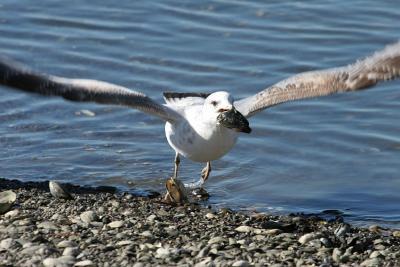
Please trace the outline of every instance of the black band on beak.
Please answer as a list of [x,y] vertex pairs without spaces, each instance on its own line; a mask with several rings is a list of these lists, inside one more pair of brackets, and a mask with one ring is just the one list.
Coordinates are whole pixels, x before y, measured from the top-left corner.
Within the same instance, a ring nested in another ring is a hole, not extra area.
[[234,108],[230,109],[232,110],[226,111],[218,115],[217,119],[220,124],[227,128],[236,130],[236,131],[240,132],[249,133],[251,132],[251,128],[249,127],[249,123],[247,119],[239,112]]

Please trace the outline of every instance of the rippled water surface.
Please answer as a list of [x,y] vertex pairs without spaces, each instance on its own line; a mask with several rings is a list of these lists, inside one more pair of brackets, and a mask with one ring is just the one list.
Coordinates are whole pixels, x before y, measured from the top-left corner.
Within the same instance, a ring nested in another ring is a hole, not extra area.
[[[95,1],[91,4],[80,1],[25,1],[3,0],[0,4],[0,53],[16,59],[38,70],[62,76],[101,79],[139,90],[160,101],[163,91],[200,92],[228,90],[237,98],[253,94],[275,82],[302,71],[344,65],[400,39],[400,9],[397,1],[311,1],[300,2],[288,1],[118,1],[112,4],[108,1]],[[242,137],[230,153],[213,164],[213,171],[207,185],[211,203],[241,209],[255,209],[283,213],[296,212],[319,213],[328,209],[340,210],[351,221],[361,224],[379,223],[400,227],[400,81],[383,83],[370,90],[284,104],[269,109],[251,119],[253,133]],[[163,190],[165,179],[171,175],[174,153],[165,141],[163,124],[160,120],[127,108],[67,102],[61,99],[29,95],[0,87],[0,177],[34,180],[58,179],[78,184],[113,185],[125,190],[148,189]],[[183,159],[181,176],[186,182],[198,180],[202,165]],[[82,109],[93,111],[96,116],[85,116]]]

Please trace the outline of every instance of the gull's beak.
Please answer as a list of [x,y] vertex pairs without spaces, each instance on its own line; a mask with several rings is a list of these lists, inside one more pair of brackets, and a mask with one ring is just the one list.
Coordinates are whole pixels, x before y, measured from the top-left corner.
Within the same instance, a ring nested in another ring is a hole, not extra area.
[[233,129],[239,132],[249,133],[251,132],[251,128],[249,127],[249,123],[247,119],[239,112],[233,107],[233,108],[218,115],[217,119],[220,124],[225,127],[231,129]]

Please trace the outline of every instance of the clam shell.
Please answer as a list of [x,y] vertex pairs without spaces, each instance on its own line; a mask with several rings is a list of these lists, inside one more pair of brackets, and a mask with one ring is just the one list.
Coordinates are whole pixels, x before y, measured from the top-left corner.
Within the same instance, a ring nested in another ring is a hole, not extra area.
[[71,195],[63,185],[55,181],[49,181],[49,187],[51,195],[56,198],[71,199],[73,199],[72,195]]
[[0,193],[0,214],[2,214],[8,211],[14,203],[16,200],[16,195],[13,191],[9,190],[1,192]]

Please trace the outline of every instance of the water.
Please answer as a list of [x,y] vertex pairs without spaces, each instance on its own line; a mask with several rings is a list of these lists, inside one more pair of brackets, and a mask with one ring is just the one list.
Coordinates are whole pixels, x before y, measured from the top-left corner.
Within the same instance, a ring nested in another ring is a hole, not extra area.
[[[397,1],[310,1],[305,2],[281,1],[258,2],[234,1],[118,1],[117,5],[102,0],[91,4],[80,1],[24,1],[2,0],[0,6],[0,52],[39,70],[62,76],[101,79],[137,89],[160,101],[162,91],[201,92],[228,90],[237,98],[253,94],[271,84],[296,73],[309,70],[344,65],[398,40],[400,35],[398,24],[400,13]],[[282,213],[298,212],[319,213],[330,208],[343,212],[347,220],[363,225],[375,223],[400,227],[400,136],[400,82],[395,81],[382,84],[371,90],[285,104],[274,107],[250,119],[254,133],[242,136],[234,150],[213,164],[213,171],[206,187],[212,196],[209,202],[217,205]],[[163,190],[165,180],[172,172],[174,154],[166,142],[161,121],[127,108],[67,102],[61,99],[39,97],[2,88],[0,95],[0,176],[25,180],[57,179],[78,184],[113,185],[125,190],[150,189]],[[202,165],[183,159],[181,175],[186,182],[197,181]],[[96,113],[94,118],[78,114],[84,108]]]

